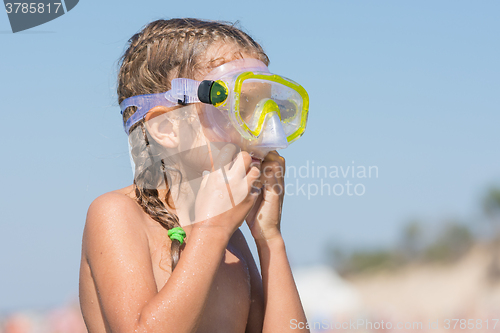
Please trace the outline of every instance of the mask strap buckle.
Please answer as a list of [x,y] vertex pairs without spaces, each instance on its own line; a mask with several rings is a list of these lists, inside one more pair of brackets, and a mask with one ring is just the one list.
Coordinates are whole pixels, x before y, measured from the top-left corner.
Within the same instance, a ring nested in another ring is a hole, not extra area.
[[181,106],[185,106],[188,105],[187,98],[187,96],[185,95],[183,95],[183,100],[179,99],[178,100],[178,104],[183,105]]

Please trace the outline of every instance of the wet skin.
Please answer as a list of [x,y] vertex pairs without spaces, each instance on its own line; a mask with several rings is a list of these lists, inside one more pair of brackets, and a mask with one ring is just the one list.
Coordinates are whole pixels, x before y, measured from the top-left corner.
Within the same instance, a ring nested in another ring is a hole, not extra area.
[[[263,316],[263,306],[262,283],[259,273],[241,231],[238,229],[230,239],[221,259],[210,290],[203,313],[199,319],[199,324],[197,332],[245,332],[249,320],[248,328],[258,333],[262,326]],[[133,232],[144,232],[143,240],[149,249],[150,261],[148,268],[152,270],[155,286],[155,293],[159,292],[165,285],[171,274],[170,243],[166,230],[150,217],[142,211],[141,207],[133,200],[132,186],[106,194],[98,199],[105,205],[112,205],[117,199],[133,207],[137,216],[137,230]],[[106,316],[103,312],[98,289],[94,280],[89,263],[89,256],[97,257],[97,253],[91,253],[91,245],[84,241],[80,277],[80,299],[83,312],[89,332],[111,332]],[[185,228],[188,235],[186,239],[189,243],[189,228]]]

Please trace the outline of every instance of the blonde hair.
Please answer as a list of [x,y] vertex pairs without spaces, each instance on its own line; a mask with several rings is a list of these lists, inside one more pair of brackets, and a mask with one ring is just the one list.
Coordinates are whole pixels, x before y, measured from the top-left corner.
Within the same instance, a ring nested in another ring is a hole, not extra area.
[[[206,21],[189,18],[182,19],[158,20],[150,23],[129,39],[127,49],[120,60],[117,91],[119,103],[131,96],[164,92],[169,90],[171,80],[175,78],[194,78],[202,70],[221,65],[225,62],[234,59],[207,59],[207,52],[211,47],[229,45],[239,50],[238,54],[232,54],[233,58],[242,57],[243,53],[250,55],[268,65],[270,61],[261,46],[247,34],[230,23],[215,21]],[[131,146],[132,157],[136,166],[134,183],[136,198],[138,203],[148,215],[168,230],[175,227],[180,226],[178,217],[174,214],[168,212],[163,202],[159,197],[158,188],[164,186],[169,189],[164,199],[169,207],[174,208],[170,200],[170,190],[168,186],[169,171],[174,172],[179,171],[168,167],[160,160],[151,164],[151,151],[141,146]],[[140,140],[135,140],[131,138],[130,142],[146,142],[146,146],[153,148],[154,142],[149,142],[143,119],[130,128],[131,136],[141,136]],[[173,240],[171,245],[172,269],[174,269],[179,259],[180,245],[179,240]],[[123,113],[124,124],[136,110],[136,107],[129,107]],[[143,129],[134,131],[139,126]],[[156,185],[151,188],[150,184]]]

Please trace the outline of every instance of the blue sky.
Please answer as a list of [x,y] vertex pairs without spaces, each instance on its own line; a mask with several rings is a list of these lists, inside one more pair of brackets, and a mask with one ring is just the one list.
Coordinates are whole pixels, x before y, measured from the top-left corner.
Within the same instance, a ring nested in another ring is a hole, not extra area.
[[299,82],[308,90],[311,102],[308,127],[304,136],[283,152],[289,168],[309,165],[344,168],[377,166],[379,177],[287,178],[288,184],[303,185],[304,191],[326,183],[338,190],[348,182],[364,190],[364,195],[317,195],[308,197],[290,186],[291,194],[286,196],[282,225],[290,259],[294,266],[316,264],[325,261],[324,250],[327,244],[370,247],[388,246],[396,241],[402,226],[411,218],[418,217],[432,224],[451,218],[474,220],[480,215],[480,198],[488,186],[500,183],[499,125],[500,121],[500,43],[500,3],[496,1],[420,1],[416,2],[386,1],[259,1],[215,4],[209,1],[110,1],[102,2],[82,0],[72,11],[55,20],[25,32],[11,34],[7,14],[0,14],[1,59],[0,64],[0,88],[2,99],[2,184],[0,214],[0,311],[50,306],[60,303],[77,294],[81,237],[88,205],[100,194],[129,185],[132,180],[126,138],[121,123],[115,92],[117,63],[129,38],[150,21],[161,18],[188,17],[236,21],[263,46],[271,61],[270,70]]

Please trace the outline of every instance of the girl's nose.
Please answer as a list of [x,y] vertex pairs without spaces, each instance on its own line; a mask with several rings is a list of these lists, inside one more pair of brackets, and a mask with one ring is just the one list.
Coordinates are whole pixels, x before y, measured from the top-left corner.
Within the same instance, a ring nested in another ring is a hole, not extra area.
[[275,149],[283,149],[288,147],[288,142],[280,119],[277,112],[274,111],[267,114],[264,124],[263,130],[261,134],[262,138],[259,146],[263,147],[267,147]]

